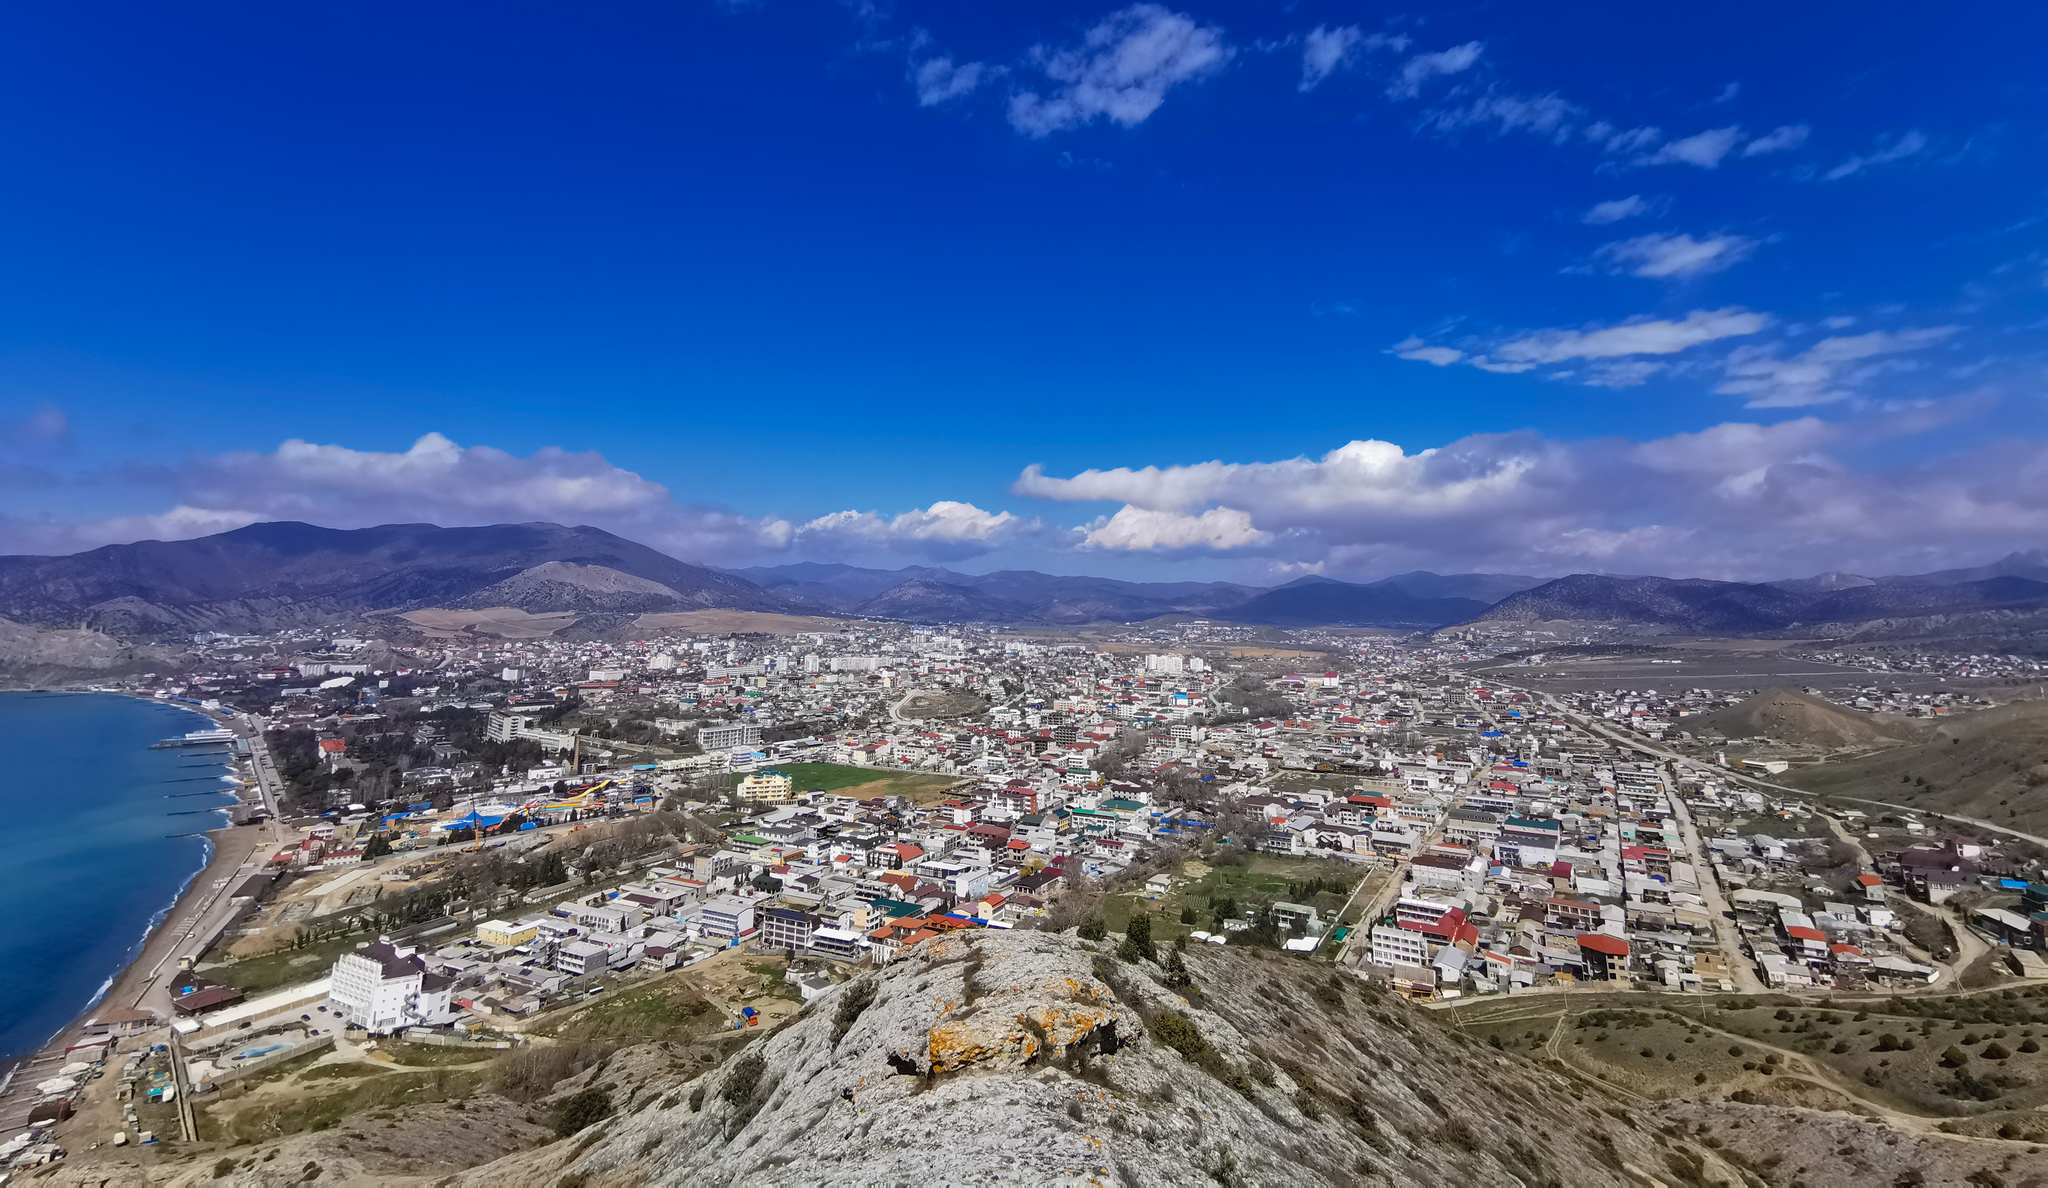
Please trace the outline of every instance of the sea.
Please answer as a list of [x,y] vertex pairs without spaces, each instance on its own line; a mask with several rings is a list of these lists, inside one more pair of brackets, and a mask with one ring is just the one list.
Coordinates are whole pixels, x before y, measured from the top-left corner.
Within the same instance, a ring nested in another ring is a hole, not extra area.
[[40,1047],[103,997],[114,979],[139,953],[147,934],[211,858],[211,845],[204,832],[220,827],[235,798],[224,748],[152,750],[151,743],[216,725],[195,711],[118,694],[0,693],[0,913],[0,1070]]

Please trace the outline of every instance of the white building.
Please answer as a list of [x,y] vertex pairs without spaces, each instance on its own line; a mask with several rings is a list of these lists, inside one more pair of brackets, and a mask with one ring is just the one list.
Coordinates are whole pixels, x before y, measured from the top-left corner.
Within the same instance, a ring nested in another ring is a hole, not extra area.
[[386,1033],[408,1026],[432,1026],[446,1021],[450,1014],[452,979],[428,973],[413,949],[380,941],[339,957],[332,970],[328,1001],[351,1025],[377,1033]]

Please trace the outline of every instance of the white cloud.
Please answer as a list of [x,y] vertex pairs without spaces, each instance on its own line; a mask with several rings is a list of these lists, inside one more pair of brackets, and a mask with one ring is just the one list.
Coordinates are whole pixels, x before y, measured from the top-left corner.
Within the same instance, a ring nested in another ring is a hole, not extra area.
[[1625,360],[1594,365],[1581,380],[1589,386],[1617,389],[1638,386],[1644,383],[1652,376],[1666,369],[1666,363],[1641,360]]
[[1590,359],[1672,354],[1706,342],[1758,333],[1770,324],[1770,316],[1733,306],[1715,310],[1693,310],[1680,320],[1637,320],[1614,326],[1587,330],[1545,329],[1505,343],[1493,353],[1511,362],[1546,364],[1581,358]]
[[1716,106],[1725,104],[1731,101],[1739,94],[1741,87],[1740,82],[1731,82],[1726,84],[1722,91],[1713,98],[1707,102],[1706,106]]
[[1651,213],[1652,204],[1644,200],[1641,195],[1631,195],[1624,198],[1596,203],[1585,212],[1581,221],[1591,225],[1603,225]]
[[1749,142],[1743,149],[1742,156],[1749,157],[1791,150],[1802,146],[1810,135],[1810,127],[1805,124],[1781,126],[1768,133]]
[[1666,143],[1654,153],[1638,157],[1634,163],[1638,165],[1685,164],[1707,169],[1716,169],[1721,161],[1743,139],[1739,127],[1729,127],[1708,130],[1686,138]]
[[920,106],[937,106],[969,94],[995,73],[980,62],[956,64],[951,56],[939,56],[916,65],[912,72],[912,80],[915,86]]
[[1418,54],[1407,60],[1387,88],[1387,95],[1395,100],[1413,98],[1418,95],[1424,82],[1431,78],[1460,73],[1468,69],[1478,61],[1483,49],[1482,42],[1472,41],[1445,50]]
[[1220,551],[1262,545],[1271,537],[1254,527],[1247,513],[1227,507],[1214,507],[1194,516],[1169,511],[1126,506],[1111,516],[1087,526],[1082,548],[1135,551],[1204,549]]
[[1909,131],[1888,145],[1880,143],[1880,147],[1871,154],[1851,157],[1824,174],[1823,180],[1837,180],[1861,173],[1875,166],[1891,163],[1919,154],[1929,145],[1928,139],[1919,131]]
[[1842,400],[1854,394],[1858,384],[1874,375],[1883,365],[1852,366],[1866,360],[1923,349],[1935,345],[1955,332],[1959,327],[1945,326],[1889,332],[1877,331],[1858,336],[1826,338],[1798,355],[1782,359],[1772,347],[1743,348],[1731,353],[1726,366],[1729,379],[1715,390],[1723,394],[1749,396],[1748,407],[1763,408],[1801,407]]
[[1234,53],[1218,27],[1199,25],[1194,18],[1151,3],[1140,3],[1112,14],[1087,32],[1080,47],[1054,50],[1040,45],[1031,52],[1037,65],[1058,87],[1047,97],[1030,90],[1011,97],[1009,120],[1018,131],[1036,138],[1106,117],[1127,127],[1141,123],[1157,110],[1172,87],[1219,71]]
[[1586,138],[1600,144],[1607,153],[1632,153],[1642,151],[1662,140],[1662,130],[1654,126],[1643,126],[1625,130],[1617,130],[1602,120],[1586,128],[1583,134]]
[[1064,501],[1112,500],[1124,506],[1090,528],[1089,548],[1237,551],[1289,572],[1382,573],[1408,568],[1554,573],[1594,570],[1753,578],[1797,576],[1828,569],[1873,573],[1912,572],[1982,559],[2048,537],[2048,443],[2006,439],[1989,448],[1894,469],[1859,468],[1842,454],[1903,428],[1876,420],[1836,424],[1805,416],[1773,424],[1733,423],[1641,443],[1608,438],[1565,443],[1530,433],[1476,436],[1412,453],[1385,441],[1354,441],[1317,458],[1086,470],[1071,477],[1048,477],[1038,466],[1025,469],[1013,488],[1018,495]]
[[1453,348],[1425,345],[1422,339],[1412,336],[1389,349],[1398,357],[1405,360],[1425,362],[1440,367],[1455,363],[1464,358],[1464,352]]
[[1046,526],[1035,518],[1022,518],[1007,512],[989,512],[969,503],[945,500],[889,518],[874,512],[840,511],[816,518],[795,528],[791,547],[808,554],[833,555],[869,551],[911,552],[942,560],[960,559],[982,554],[1024,535],[1045,532]]
[[1646,278],[1667,278],[1693,276],[1724,269],[1748,257],[1758,245],[1757,239],[1725,233],[1698,240],[1687,234],[1654,233],[1604,245],[1595,252],[1595,257],[1615,270]]
[[1525,131],[1561,143],[1570,137],[1577,119],[1585,114],[1584,109],[1554,94],[1535,96],[1489,93],[1461,106],[1426,111],[1419,127],[1425,130],[1448,136],[1467,129],[1484,129],[1495,136]]
[[1404,35],[1366,34],[1357,26],[1343,26],[1334,29],[1319,25],[1303,37],[1302,75],[1297,88],[1303,92],[1311,91],[1333,73],[1352,64],[1362,51],[1389,49],[1398,52],[1405,50],[1411,41]]

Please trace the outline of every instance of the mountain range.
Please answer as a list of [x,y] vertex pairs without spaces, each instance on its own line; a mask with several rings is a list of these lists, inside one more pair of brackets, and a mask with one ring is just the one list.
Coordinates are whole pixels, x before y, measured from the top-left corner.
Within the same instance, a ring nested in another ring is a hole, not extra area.
[[1187,617],[1281,627],[1340,625],[1413,630],[1558,621],[1620,623],[1701,635],[1742,635],[1874,620],[2048,610],[2048,552],[2016,553],[1988,566],[1879,578],[1837,572],[1768,583],[1582,574],[1549,580],[1517,575],[1407,573],[1363,584],[1310,575],[1273,588],[1222,582],[1146,582],[1008,569],[979,575],[923,565],[890,570],[811,562],[727,570],[691,564],[600,529],[537,523],[458,528],[411,524],[344,530],[277,521],[186,541],[110,545],[71,556],[0,556],[0,617],[37,626],[88,626],[123,635],[160,638],[200,630],[265,630],[431,607],[626,614],[714,608],[929,622],[1064,625]]

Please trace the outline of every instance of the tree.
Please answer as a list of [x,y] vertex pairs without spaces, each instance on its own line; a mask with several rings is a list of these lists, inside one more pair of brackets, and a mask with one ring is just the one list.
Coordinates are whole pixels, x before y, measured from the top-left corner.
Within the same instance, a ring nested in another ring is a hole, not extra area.
[[1078,926],[1077,935],[1082,939],[1093,941],[1101,941],[1106,935],[1106,924],[1100,916],[1090,916]]
[[1118,951],[1119,958],[1126,961],[1148,960],[1156,962],[1158,958],[1152,935],[1150,916],[1140,911],[1134,913],[1127,926],[1125,937]]
[[372,836],[365,845],[363,851],[363,860],[371,860],[388,855],[393,852],[393,847],[387,836],[381,833]]
[[1181,923],[1187,925],[1194,925],[1198,923],[1198,917],[1192,905],[1183,907],[1180,916]]

